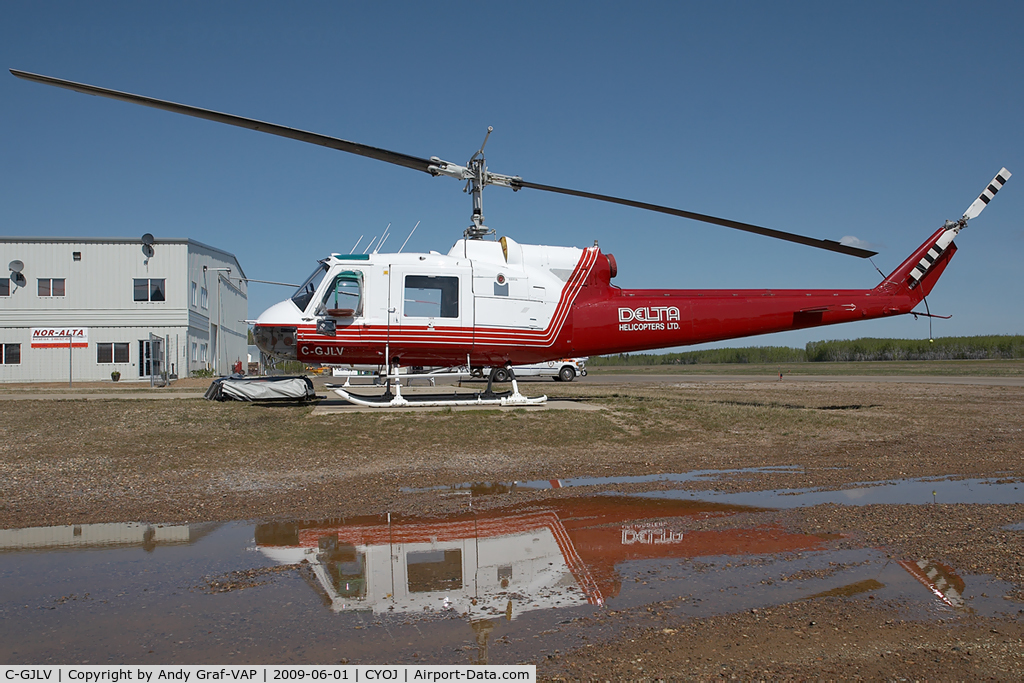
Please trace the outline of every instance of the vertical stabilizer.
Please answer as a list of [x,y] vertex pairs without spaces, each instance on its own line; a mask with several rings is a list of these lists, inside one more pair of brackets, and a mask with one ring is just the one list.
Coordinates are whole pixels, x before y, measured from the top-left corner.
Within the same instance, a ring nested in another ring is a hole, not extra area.
[[914,297],[919,300],[929,293],[956,250],[953,240],[966,225],[969,220],[978,216],[1009,178],[1011,174],[1004,166],[958,221],[948,221],[885,279],[876,289],[890,293],[894,293],[901,290],[906,293],[913,292]]

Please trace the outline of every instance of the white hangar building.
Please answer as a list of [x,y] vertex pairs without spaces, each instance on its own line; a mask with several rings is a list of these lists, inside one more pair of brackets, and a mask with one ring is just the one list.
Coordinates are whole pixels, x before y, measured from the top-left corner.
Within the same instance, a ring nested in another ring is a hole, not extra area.
[[190,375],[192,371],[209,370],[218,375],[229,374],[237,361],[245,365],[247,353],[247,282],[235,255],[190,239],[153,239],[147,234],[144,239],[108,238],[0,237],[0,264],[8,264],[9,272],[0,281],[0,382],[109,381],[116,370],[121,382]]

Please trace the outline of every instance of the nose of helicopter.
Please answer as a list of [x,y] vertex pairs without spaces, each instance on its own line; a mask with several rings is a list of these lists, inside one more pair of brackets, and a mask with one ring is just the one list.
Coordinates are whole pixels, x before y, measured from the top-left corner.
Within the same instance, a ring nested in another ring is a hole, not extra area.
[[296,328],[283,326],[263,325],[257,323],[253,328],[253,334],[255,345],[264,353],[275,358],[286,360],[297,360],[296,343]]
[[255,344],[262,352],[279,359],[292,360],[297,359],[297,331],[295,319],[297,315],[297,309],[289,299],[272,306],[258,316],[253,327],[253,335]]

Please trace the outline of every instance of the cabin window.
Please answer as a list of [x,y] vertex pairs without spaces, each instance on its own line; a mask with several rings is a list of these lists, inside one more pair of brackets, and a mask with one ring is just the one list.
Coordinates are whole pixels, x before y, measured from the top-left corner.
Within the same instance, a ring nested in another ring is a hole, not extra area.
[[460,549],[439,550],[407,552],[406,557],[406,566],[408,581],[408,590],[413,593],[428,592],[440,592],[458,590],[463,587],[462,554]]
[[291,298],[293,302],[301,311],[305,311],[326,274],[327,270],[327,266],[325,262],[320,262],[317,268],[295,292]]
[[404,316],[408,317],[449,318],[457,318],[459,314],[459,278],[448,276],[441,277],[408,275],[405,279],[404,300]]

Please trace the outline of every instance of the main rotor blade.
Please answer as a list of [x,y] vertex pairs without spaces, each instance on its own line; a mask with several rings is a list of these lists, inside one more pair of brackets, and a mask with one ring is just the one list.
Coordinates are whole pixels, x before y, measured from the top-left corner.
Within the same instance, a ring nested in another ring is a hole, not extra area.
[[[23,79],[91,95],[99,96],[213,121],[305,142],[378,160],[434,175],[439,161],[416,157],[363,144],[248,118],[201,108],[18,70],[9,69],[13,75]],[[604,201],[709,223],[862,258],[870,257],[878,253],[828,240],[823,240],[673,208],[609,196],[528,182],[512,176],[508,181],[513,189],[528,188]]]
[[658,205],[599,194],[533,183],[515,177],[511,182],[513,189],[527,188],[581,197],[628,206],[732,228],[783,240],[862,258],[868,258],[878,253],[847,245],[835,241],[818,239],[730,220]]
[[314,144],[379,160],[427,173],[429,168],[434,162],[424,159],[363,144],[238,116],[138,95],[17,70],[9,69],[13,75],[23,79],[91,95],[99,96],[218,122]]

